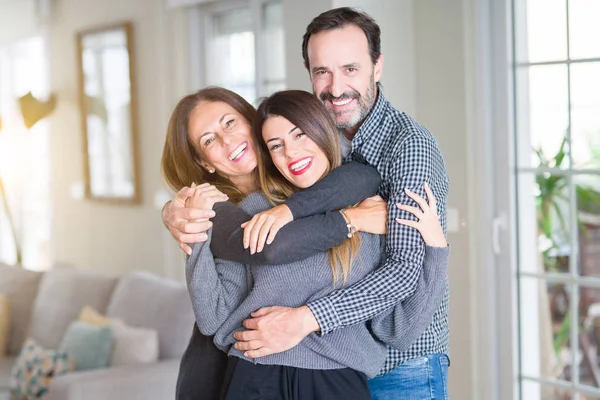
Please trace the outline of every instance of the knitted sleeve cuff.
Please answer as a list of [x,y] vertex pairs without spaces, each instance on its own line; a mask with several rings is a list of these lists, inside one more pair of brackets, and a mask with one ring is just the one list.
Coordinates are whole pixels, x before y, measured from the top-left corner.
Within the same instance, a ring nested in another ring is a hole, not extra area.
[[450,253],[450,246],[448,243],[447,247],[434,247],[426,245],[425,248],[425,255],[428,261],[430,261],[432,265],[440,265],[446,268],[448,260]]

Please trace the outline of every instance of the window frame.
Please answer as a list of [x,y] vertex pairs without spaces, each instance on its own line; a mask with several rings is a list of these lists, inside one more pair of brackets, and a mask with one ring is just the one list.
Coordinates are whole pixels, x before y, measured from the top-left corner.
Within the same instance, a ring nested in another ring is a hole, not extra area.
[[[566,168],[545,168],[519,163],[520,159],[526,160],[531,151],[523,157],[523,148],[529,148],[531,144],[529,136],[519,138],[519,132],[523,132],[523,127],[529,116],[528,101],[525,95],[529,89],[528,78],[523,78],[528,68],[539,66],[564,65],[566,69],[568,114],[567,143],[570,149],[572,130],[571,64],[597,63],[600,58],[572,59],[570,52],[570,0],[565,0],[566,36],[566,55],[564,59],[548,61],[520,61],[517,52],[517,41],[526,39],[526,33],[519,31],[524,25],[526,3],[513,0],[505,0],[511,9],[510,17],[511,29],[509,33],[512,41],[510,62],[513,84],[511,96],[513,127],[512,138],[513,144],[513,161],[509,169],[512,178],[515,195],[514,200],[517,205],[529,194],[521,193],[524,189],[519,187],[520,177],[544,173],[566,176],[568,180],[568,205],[569,217],[567,223],[571,228],[569,232],[569,273],[562,274],[545,271],[538,272],[522,270],[520,258],[531,256],[531,250],[518,237],[524,233],[517,229],[518,211],[515,210],[514,229],[514,238],[518,254],[515,260],[517,285],[517,307],[515,311],[519,320],[515,330],[519,347],[523,347],[522,338],[523,324],[527,323],[526,319],[519,315],[523,304],[519,294],[522,279],[535,283],[554,283],[563,284],[569,291],[569,308],[572,320],[578,321],[580,316],[579,310],[580,288],[600,288],[600,278],[579,275],[579,249],[580,244],[577,219],[578,210],[574,179],[582,175],[600,175],[600,171],[575,167],[571,161]],[[519,394],[517,398],[525,398],[523,383],[527,382],[539,385],[540,392],[545,388],[562,389],[575,399],[580,395],[588,395],[600,399],[600,388],[580,384],[579,361],[571,363],[571,374],[570,381],[526,375],[522,370],[522,352],[517,353]],[[579,324],[573,323],[570,328],[570,346],[571,354],[579,354]],[[527,238],[527,240],[535,242],[535,239]],[[538,255],[537,248],[534,252]]]
[[[250,8],[253,24],[255,56],[255,72],[254,82],[257,99],[268,94],[264,89],[270,82],[265,75],[266,47],[262,37],[263,25],[263,16],[262,12],[264,5],[271,3],[279,3],[283,4],[283,0],[228,0],[205,4],[200,4],[190,8],[188,15],[189,28],[190,80],[192,91],[208,85],[206,62],[208,53],[207,44],[214,34],[213,18],[214,14],[221,13],[242,8]],[[282,56],[285,57],[285,48]]]
[[[50,126],[46,117],[29,129],[17,122],[14,133],[0,132],[10,142],[19,146],[27,145],[29,152],[33,146],[38,146],[36,160],[44,164],[33,172],[29,170],[21,171],[27,183],[32,174],[36,176],[36,185],[33,187],[24,183],[22,178],[16,180],[21,182],[21,187],[9,187],[15,180],[9,171],[0,171],[6,189],[7,201],[12,215],[16,238],[12,238],[6,232],[0,231],[0,248],[6,243],[11,247],[15,246],[14,239],[19,241],[22,259],[22,267],[33,270],[47,270],[51,268],[54,260],[53,233],[52,177],[51,170],[52,164]],[[17,86],[16,78],[19,74],[15,65],[15,60],[24,59],[32,63],[40,62],[37,77],[38,81],[34,83],[35,79],[28,79],[27,90],[40,99],[46,99],[51,94],[51,84],[48,39],[43,33],[36,33],[19,39],[0,47],[0,83],[8,77],[8,84],[0,86],[0,111],[9,111],[11,122],[21,119],[17,96],[26,93]],[[1,250],[0,255],[0,262],[17,263],[16,250]],[[0,222],[8,222],[8,217],[5,212],[5,206],[0,198]],[[35,62],[30,58],[34,47],[42,53],[35,52]],[[3,131],[11,126],[5,123],[8,119],[4,114]],[[11,106],[3,103],[2,99],[14,102]],[[18,137],[24,134],[24,138]],[[29,146],[26,142],[32,142]]]

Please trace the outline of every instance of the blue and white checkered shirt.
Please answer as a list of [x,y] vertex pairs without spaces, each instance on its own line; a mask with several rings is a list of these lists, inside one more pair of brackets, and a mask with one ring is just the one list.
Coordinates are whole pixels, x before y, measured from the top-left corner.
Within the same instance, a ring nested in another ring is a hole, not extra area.
[[[423,239],[416,229],[396,223],[395,218],[416,219],[413,215],[397,208],[396,203],[416,205],[403,191],[407,188],[425,198],[424,182],[429,184],[436,198],[442,227],[446,233],[446,210],[449,185],[444,161],[436,140],[429,131],[406,114],[395,109],[385,98],[379,89],[378,98],[372,110],[352,140],[352,151],[344,161],[359,161],[376,167],[382,178],[379,195],[388,201],[387,259],[384,265],[354,285],[336,291],[330,295],[308,304],[320,326],[322,336],[342,327],[369,320],[413,294],[423,263],[425,251]],[[390,347],[386,362],[380,374],[385,374],[407,360],[424,355],[448,352],[449,336],[448,319],[449,291],[446,283],[446,293],[428,328],[407,351],[401,352]]]

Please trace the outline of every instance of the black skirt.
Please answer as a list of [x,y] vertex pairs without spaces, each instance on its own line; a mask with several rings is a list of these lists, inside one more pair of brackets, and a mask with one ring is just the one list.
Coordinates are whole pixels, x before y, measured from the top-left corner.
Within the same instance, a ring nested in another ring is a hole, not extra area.
[[193,330],[188,346],[183,355],[180,366],[176,389],[176,400],[215,400],[219,399],[219,394],[221,390],[228,360],[227,355],[216,347],[213,343],[213,338],[201,334],[195,322]]
[[293,367],[255,364],[236,357],[229,357],[221,394],[221,400],[367,400],[371,399],[366,375],[348,368],[328,370],[314,370],[297,368]]

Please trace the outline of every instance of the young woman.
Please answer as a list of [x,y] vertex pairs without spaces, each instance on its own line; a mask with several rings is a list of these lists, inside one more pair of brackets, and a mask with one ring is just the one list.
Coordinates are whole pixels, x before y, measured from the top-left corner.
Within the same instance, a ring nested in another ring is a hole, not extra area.
[[[216,215],[212,220],[215,226],[212,233],[212,251],[216,257],[234,256],[239,257],[238,261],[250,264],[276,264],[297,261],[340,244],[346,239],[346,226],[339,212],[320,214],[322,207],[334,209],[357,202],[376,191],[379,177],[374,169],[355,163],[338,168],[320,182],[323,186],[297,193],[289,199],[288,204],[316,216],[291,222],[278,236],[278,240],[263,251],[252,255],[241,246],[243,233],[240,228],[234,234],[222,228],[221,218],[242,223],[248,221],[252,216],[234,205],[257,189],[256,153],[251,131],[256,119],[256,110],[240,96],[223,88],[209,87],[181,99],[174,110],[170,119],[162,159],[162,170],[168,184],[176,191],[187,191],[192,182],[202,183],[197,190],[215,201],[230,200],[215,204]],[[227,360],[226,355],[214,346],[212,338],[201,334],[194,323],[191,339],[181,361],[176,394],[177,399],[217,399],[221,388]],[[313,194],[327,190],[337,191],[339,196],[321,201]],[[359,207],[351,211],[357,214],[352,217],[359,228],[361,221],[369,221],[369,212],[361,219]],[[191,221],[198,217],[193,209],[186,209],[181,217]],[[315,234],[296,244],[297,235],[312,230]],[[336,228],[329,232],[318,228],[332,225]]]
[[[366,378],[376,376],[385,361],[386,347],[377,337],[385,338],[406,324],[409,328],[402,331],[414,340],[428,325],[408,324],[417,314],[432,315],[443,295],[445,270],[448,250],[439,223],[415,225],[434,232],[433,243],[440,248],[428,247],[424,270],[417,293],[390,313],[379,316],[367,324],[357,324],[321,337],[310,335],[292,350],[251,361],[233,347],[233,332],[242,329],[242,321],[256,309],[273,304],[297,307],[329,293],[342,285],[355,283],[380,265],[383,243],[378,235],[354,234],[348,214],[330,210],[330,226],[321,224],[318,230],[336,230],[334,216],[341,216],[339,228],[350,238],[330,250],[293,263],[249,267],[238,263],[221,260],[214,261],[209,248],[211,241],[195,245],[187,266],[188,283],[199,327],[206,334],[215,334],[215,344],[230,355],[222,397],[228,399],[266,398],[321,399],[331,398],[370,399]],[[341,153],[337,131],[326,109],[313,95],[300,91],[287,91],[278,93],[265,100],[259,108],[259,120],[255,127],[254,141],[258,143],[258,175],[263,194],[251,194],[239,203],[240,208],[253,215],[283,201],[300,189],[312,187],[340,165]],[[202,187],[191,199],[190,206],[201,208],[211,207],[218,198],[217,189]],[[303,237],[308,241],[316,233],[314,228],[304,233],[296,228],[296,243],[301,244]],[[422,199],[418,199],[424,212],[416,212],[420,217],[436,215]],[[240,228],[234,220],[221,222],[231,234]],[[213,142],[209,140],[199,143],[201,153],[207,151]],[[277,235],[275,243],[290,230],[285,227]],[[226,159],[236,160],[238,150],[234,150]],[[210,137],[213,132],[206,132],[201,138]]]

